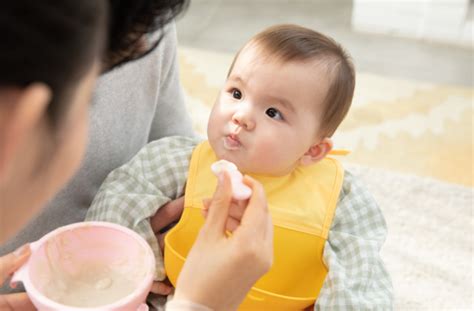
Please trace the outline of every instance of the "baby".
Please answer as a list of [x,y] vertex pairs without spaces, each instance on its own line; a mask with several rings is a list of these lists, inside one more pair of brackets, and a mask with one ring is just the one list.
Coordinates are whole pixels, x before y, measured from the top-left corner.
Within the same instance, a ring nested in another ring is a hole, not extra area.
[[[172,200],[185,195],[184,212],[180,222],[168,235],[172,250],[180,250],[183,258],[188,253],[183,245],[193,241],[203,220],[200,211],[203,207],[202,199],[212,196],[216,183],[210,168],[216,160],[226,160],[235,164],[241,172],[252,176],[264,185],[275,228],[274,246],[275,252],[273,267],[255,286],[242,305],[243,309],[263,310],[272,309],[301,309],[315,304],[315,309],[392,309],[392,285],[379,254],[380,249],[386,237],[386,225],[382,214],[370,195],[350,172],[345,171],[337,160],[327,156],[333,148],[331,137],[347,113],[351,104],[355,85],[355,72],[349,57],[335,41],[315,31],[295,25],[279,25],[267,29],[253,37],[237,54],[230,68],[226,82],[213,106],[208,125],[208,141],[200,142],[186,137],[169,137],[151,143],[144,148],[128,163],[112,172],[104,182],[88,212],[87,220],[100,220],[114,222],[134,229],[149,242],[157,257],[158,279],[166,278],[161,252],[149,220],[160,207]],[[179,269],[170,273],[170,281],[175,282]]]

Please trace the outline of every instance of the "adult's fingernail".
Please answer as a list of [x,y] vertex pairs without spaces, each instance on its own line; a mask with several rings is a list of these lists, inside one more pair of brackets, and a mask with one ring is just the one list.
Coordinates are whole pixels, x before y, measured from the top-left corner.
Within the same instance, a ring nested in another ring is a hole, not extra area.
[[29,251],[29,244],[25,244],[14,251],[13,254],[17,257],[21,257],[28,253]]

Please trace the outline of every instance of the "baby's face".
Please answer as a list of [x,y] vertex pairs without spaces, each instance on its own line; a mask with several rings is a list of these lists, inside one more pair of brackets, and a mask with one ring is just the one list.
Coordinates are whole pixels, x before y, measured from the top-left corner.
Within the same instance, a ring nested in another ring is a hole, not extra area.
[[312,145],[318,143],[321,138],[318,134],[323,103],[329,84],[324,67],[315,62],[283,62],[265,56],[263,52],[251,45],[242,50],[212,110],[208,126],[208,136],[210,143],[218,158],[234,162],[242,172],[275,175],[283,175],[292,171],[298,164],[300,159]]

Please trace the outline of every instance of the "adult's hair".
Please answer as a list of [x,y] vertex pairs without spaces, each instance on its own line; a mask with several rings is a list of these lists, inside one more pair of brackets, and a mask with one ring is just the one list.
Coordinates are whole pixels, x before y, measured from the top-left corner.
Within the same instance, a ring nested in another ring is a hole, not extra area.
[[[164,26],[185,10],[189,4],[189,0],[109,0],[110,8],[108,43],[104,61],[106,69],[109,70],[126,62],[138,59],[146,55],[152,51],[157,47],[163,35],[162,30]],[[143,47],[142,39],[147,39],[146,47]],[[151,34],[156,34],[156,38],[151,38]]]
[[332,136],[348,112],[352,102],[355,85],[355,72],[353,63],[349,55],[336,41],[329,37],[311,29],[295,25],[285,24],[270,27],[259,33],[252,38],[246,46],[255,42],[268,56],[276,57],[278,61],[286,62],[293,61],[316,61],[326,66],[330,85],[323,104],[324,106],[320,131],[326,136]]
[[0,23],[2,47],[0,49],[0,87],[17,87],[21,88],[35,82],[43,82],[52,89],[52,99],[48,107],[48,113],[53,124],[57,122],[61,113],[68,108],[70,96],[75,90],[75,86],[92,67],[94,60],[99,60],[103,52],[106,30],[107,2],[103,0],[15,0],[13,1],[0,1]]

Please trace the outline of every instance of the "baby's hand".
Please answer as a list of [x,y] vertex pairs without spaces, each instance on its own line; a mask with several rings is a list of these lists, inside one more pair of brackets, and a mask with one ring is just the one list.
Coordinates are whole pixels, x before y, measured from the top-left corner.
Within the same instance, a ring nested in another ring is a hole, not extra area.
[[155,294],[165,296],[170,295],[173,291],[174,288],[168,280],[167,278],[165,281],[154,281],[150,290],[150,292],[154,293]]
[[241,173],[237,169],[236,165],[231,162],[224,160],[219,160],[211,165],[211,169],[213,173],[217,176],[223,170],[227,171],[230,176],[233,196],[234,200],[246,200],[251,197],[252,191],[248,186],[243,183],[243,177]]

